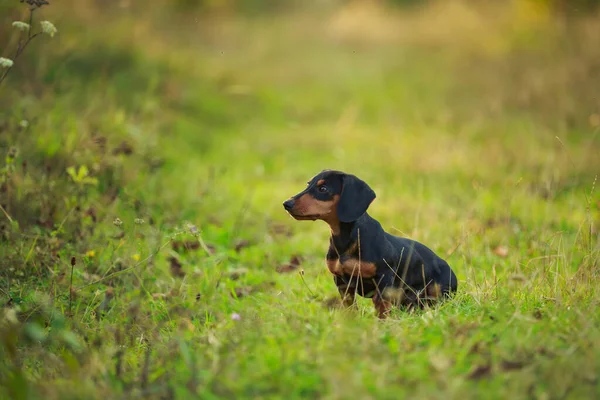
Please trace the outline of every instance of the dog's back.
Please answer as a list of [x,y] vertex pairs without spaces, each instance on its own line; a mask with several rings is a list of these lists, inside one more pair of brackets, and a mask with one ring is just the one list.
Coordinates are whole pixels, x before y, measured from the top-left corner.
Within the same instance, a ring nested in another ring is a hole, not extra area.
[[442,293],[449,294],[457,290],[457,278],[448,263],[437,255],[429,248],[423,244],[414,240],[409,239],[392,235],[386,232],[386,237],[390,242],[397,253],[395,269],[397,274],[400,278],[404,277],[403,281],[410,286],[417,289],[421,289],[429,282],[424,282],[424,276],[436,283],[440,285]]

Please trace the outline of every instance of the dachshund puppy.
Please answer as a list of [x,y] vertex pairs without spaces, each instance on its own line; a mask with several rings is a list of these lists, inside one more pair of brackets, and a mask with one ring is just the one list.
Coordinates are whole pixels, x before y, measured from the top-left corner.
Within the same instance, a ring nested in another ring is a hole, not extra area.
[[436,255],[431,249],[416,241],[391,235],[383,230],[379,222],[367,214],[367,209],[376,197],[374,191],[363,181],[353,175],[333,170],[324,170],[309,181],[306,189],[284,202],[283,206],[291,216],[297,220],[323,220],[330,226],[331,232],[329,249],[326,256],[327,266],[332,275],[345,306],[353,305],[356,294],[372,299],[379,318],[386,318],[393,305],[409,307],[421,307],[451,294],[457,290],[457,278],[447,262]]

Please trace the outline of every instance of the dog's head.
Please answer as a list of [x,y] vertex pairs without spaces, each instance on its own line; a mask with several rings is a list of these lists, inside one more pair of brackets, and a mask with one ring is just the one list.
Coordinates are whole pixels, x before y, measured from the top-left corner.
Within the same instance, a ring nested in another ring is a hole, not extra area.
[[356,220],[366,212],[372,201],[376,198],[376,194],[366,183],[355,176],[340,171],[324,170],[309,181],[306,189],[285,201],[283,205],[290,215],[298,220],[314,220],[321,219],[331,224],[338,222],[351,222]]

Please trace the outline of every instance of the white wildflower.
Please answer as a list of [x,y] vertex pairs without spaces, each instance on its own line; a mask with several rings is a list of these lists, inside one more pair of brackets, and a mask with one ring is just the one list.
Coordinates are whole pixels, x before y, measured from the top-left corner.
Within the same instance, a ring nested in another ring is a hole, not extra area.
[[47,21],[42,21],[40,22],[41,28],[43,33],[47,34],[52,37],[57,33],[57,29],[56,28],[51,22]]
[[7,68],[11,68],[13,65],[13,61],[10,59],[2,57],[0,57],[0,67]]
[[27,23],[20,21],[14,21],[12,24],[12,26],[21,31],[27,31],[30,29],[30,25]]

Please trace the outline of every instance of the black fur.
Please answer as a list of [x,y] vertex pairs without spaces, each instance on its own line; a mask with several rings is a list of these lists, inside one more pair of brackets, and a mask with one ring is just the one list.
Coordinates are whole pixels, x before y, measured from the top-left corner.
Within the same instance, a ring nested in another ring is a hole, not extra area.
[[353,175],[343,174],[342,176],[342,188],[340,201],[337,205],[337,211],[339,220],[346,223],[358,220],[367,210],[372,201],[376,198],[375,192],[363,181]]
[[[346,293],[353,296],[354,293],[377,300],[384,300],[407,306],[422,305],[428,298],[431,287],[437,286],[440,295],[446,297],[457,290],[457,278],[447,262],[442,259],[426,246],[414,240],[398,237],[385,232],[379,222],[365,212],[376,196],[374,192],[366,183],[354,176],[339,171],[325,170],[312,179],[305,190],[284,203],[285,208],[293,215],[294,201],[307,193],[320,202],[332,201],[336,195],[340,196],[337,206],[337,215],[339,219],[339,228],[331,235],[327,259],[331,263],[339,262],[344,263],[349,259],[360,260],[360,263],[370,263],[376,265],[374,276],[362,277],[346,273],[336,274],[334,280],[341,294]],[[386,293],[400,293],[399,297],[387,296]],[[321,185],[316,184],[321,181],[325,182]]]

